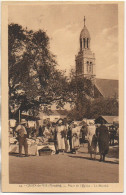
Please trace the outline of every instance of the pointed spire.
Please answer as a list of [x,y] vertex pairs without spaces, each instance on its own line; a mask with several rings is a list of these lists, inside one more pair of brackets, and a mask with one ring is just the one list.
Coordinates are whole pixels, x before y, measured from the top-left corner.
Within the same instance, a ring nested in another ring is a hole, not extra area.
[[86,20],[84,15],[84,17],[84,25],[85,27],[85,22]]

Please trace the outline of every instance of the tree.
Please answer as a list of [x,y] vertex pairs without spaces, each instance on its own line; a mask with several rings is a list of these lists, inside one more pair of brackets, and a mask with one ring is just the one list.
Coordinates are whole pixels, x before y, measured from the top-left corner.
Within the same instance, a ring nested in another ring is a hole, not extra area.
[[50,104],[56,101],[62,107],[63,103],[69,100],[68,89],[69,88],[68,84],[67,79],[62,72],[57,69],[57,64],[54,55],[50,52],[49,47],[49,38],[45,32],[41,30],[34,32],[31,30],[23,29],[21,25],[15,24],[9,24],[8,29],[8,55],[9,61],[8,59],[9,69],[9,103],[11,112],[19,109],[23,111],[39,109],[40,105],[46,105]]
[[96,118],[100,115],[114,116],[118,116],[118,106],[119,108],[118,102],[116,98],[97,98],[99,99],[94,99],[91,103],[90,117],[92,118]]
[[73,93],[72,100],[73,100],[75,105],[74,110],[73,108],[71,112],[70,110],[69,117],[73,120],[81,120],[86,117],[86,118],[90,116],[90,103],[93,97],[93,85],[92,81],[84,77],[81,78],[76,76],[76,74],[72,68],[70,75],[70,91],[72,95]]

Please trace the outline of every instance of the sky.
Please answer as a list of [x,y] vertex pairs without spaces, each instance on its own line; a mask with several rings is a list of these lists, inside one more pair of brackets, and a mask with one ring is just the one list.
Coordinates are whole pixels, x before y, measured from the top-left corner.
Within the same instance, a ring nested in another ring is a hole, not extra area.
[[58,68],[62,70],[66,70],[66,74],[68,75],[71,69],[75,69],[75,55],[77,55],[79,50],[79,36],[84,24],[83,19],[85,15],[86,19],[86,25],[89,31],[91,38],[91,49],[94,54],[95,52],[96,62],[96,77],[99,78],[114,79],[118,79],[118,4],[70,4],[72,3],[66,4],[42,4],[40,5],[9,5],[8,18],[9,16],[9,23],[17,23],[23,26],[24,28],[27,27],[28,29],[37,30],[41,29],[47,32],[47,34],[50,38],[50,49],[52,53],[56,55],[56,59],[58,63]]

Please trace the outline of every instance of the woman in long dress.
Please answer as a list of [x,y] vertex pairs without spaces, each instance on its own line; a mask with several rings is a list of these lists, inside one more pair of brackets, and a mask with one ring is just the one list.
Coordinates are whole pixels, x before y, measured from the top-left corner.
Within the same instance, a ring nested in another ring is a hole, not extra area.
[[58,150],[64,152],[65,148],[65,143],[66,129],[65,125],[63,124],[63,120],[60,119],[58,122],[57,131],[57,136]]
[[95,124],[92,122],[90,122],[87,128],[87,132],[88,146],[88,153],[90,153],[91,160],[92,158],[93,153],[94,155],[94,159],[96,159],[96,153],[97,143],[96,128]]
[[79,138],[80,136],[80,127],[76,125],[78,124],[74,123],[72,126],[72,152],[75,152],[75,154],[77,150],[80,146]]
[[108,155],[109,147],[109,133],[108,128],[104,125],[104,121],[101,121],[101,126],[97,128],[96,132],[97,132],[98,139],[99,149],[100,157],[100,161],[105,161],[105,157],[107,153]]
[[70,123],[69,126],[67,128],[67,136],[68,148],[68,152],[72,152],[72,129]]

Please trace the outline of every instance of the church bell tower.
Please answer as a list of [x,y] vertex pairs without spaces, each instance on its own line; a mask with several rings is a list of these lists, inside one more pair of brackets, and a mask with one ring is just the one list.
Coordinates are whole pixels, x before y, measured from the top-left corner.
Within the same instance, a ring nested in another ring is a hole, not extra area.
[[95,54],[91,51],[90,47],[90,43],[91,39],[89,32],[85,24],[85,16],[84,18],[84,26],[80,34],[80,49],[77,56],[75,57],[76,65],[76,75],[78,78],[82,78],[84,77],[91,80],[94,80],[95,76]]

